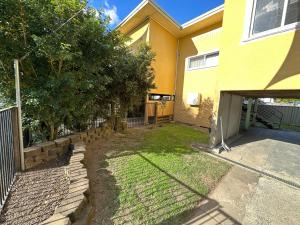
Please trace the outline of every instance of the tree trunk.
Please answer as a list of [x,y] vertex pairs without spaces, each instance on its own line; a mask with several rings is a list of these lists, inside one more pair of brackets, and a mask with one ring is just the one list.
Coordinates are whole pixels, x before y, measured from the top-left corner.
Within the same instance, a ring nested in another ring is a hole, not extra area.
[[115,102],[112,102],[111,105],[111,125],[113,130],[115,130],[116,118],[116,106]]
[[56,139],[57,137],[58,129],[57,125],[56,127],[53,123],[51,124],[50,125],[50,135],[49,140],[52,141]]
[[55,133],[54,129],[55,131],[54,124],[50,124],[50,138],[49,136],[50,141],[53,141],[54,139],[54,134],[55,136],[54,131]]

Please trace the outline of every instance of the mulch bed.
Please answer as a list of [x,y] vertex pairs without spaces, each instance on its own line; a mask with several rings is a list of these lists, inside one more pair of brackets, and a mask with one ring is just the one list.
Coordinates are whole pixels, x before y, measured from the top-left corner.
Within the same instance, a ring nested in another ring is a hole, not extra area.
[[25,172],[18,175],[13,185],[9,196],[0,216],[0,224],[9,225],[31,225],[38,224],[47,219],[53,214],[55,209],[68,194],[69,180],[66,171],[66,166],[69,160],[69,156],[67,155],[57,160],[50,161],[45,164]]

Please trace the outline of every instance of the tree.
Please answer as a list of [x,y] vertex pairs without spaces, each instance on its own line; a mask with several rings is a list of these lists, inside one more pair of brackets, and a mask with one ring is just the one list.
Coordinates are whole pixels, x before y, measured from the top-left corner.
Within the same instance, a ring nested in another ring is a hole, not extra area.
[[[148,47],[143,47],[136,55],[132,54],[125,44],[125,39],[119,32],[108,30],[108,21],[103,15],[97,16],[96,10],[87,6],[86,1],[74,0],[1,0],[0,5],[0,92],[11,105],[14,101],[14,81],[12,60],[16,58],[20,59],[21,83],[21,94],[23,106],[24,125],[37,133],[38,138],[52,140],[56,138],[59,126],[64,123],[71,129],[81,129],[87,127],[87,121],[94,117],[107,115],[108,105],[119,100],[124,110],[128,108],[128,103],[133,104],[133,100],[145,94],[147,90],[153,86],[153,72],[150,67],[153,56]],[[25,54],[26,58],[21,59]]]
[[275,101],[279,103],[289,103],[296,104],[300,102],[300,99],[294,98],[276,98],[276,100]]
[[111,74],[113,81],[109,85],[110,95],[109,97],[112,101],[113,109],[117,105],[119,105],[119,117],[126,117],[126,114],[130,108],[131,108],[135,105],[141,104],[145,99],[148,90],[155,87],[154,82],[154,72],[151,64],[154,58],[154,53],[150,51],[150,47],[143,43],[135,52],[130,51],[127,47],[119,48],[108,69],[107,73]]

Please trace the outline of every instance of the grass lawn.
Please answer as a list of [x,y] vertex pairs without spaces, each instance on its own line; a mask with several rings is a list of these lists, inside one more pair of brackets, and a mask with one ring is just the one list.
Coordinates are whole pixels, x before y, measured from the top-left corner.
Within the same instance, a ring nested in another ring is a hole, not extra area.
[[[124,136],[122,141],[115,141],[112,152],[108,154],[104,164],[112,177],[114,181],[109,188],[114,189],[114,196],[112,201],[110,201],[106,207],[106,212],[110,210],[110,220],[112,224],[168,224],[172,225],[176,224],[180,224],[183,220],[215,186],[221,178],[229,170],[230,165],[210,157],[200,152],[193,150],[191,143],[208,143],[208,135],[194,128],[183,125],[174,124],[170,124],[163,127],[157,128],[152,130],[148,129],[142,135],[138,135],[140,132],[137,128],[136,133],[139,138],[135,138],[133,134]],[[133,146],[128,139],[135,140]]]
[[286,124],[282,124],[281,127],[281,129],[287,130],[291,131],[300,132],[300,126],[291,126]]

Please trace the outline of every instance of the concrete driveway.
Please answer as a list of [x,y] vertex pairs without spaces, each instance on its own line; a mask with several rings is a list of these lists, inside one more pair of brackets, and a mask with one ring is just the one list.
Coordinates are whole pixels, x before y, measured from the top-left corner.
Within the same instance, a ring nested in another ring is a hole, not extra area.
[[183,225],[203,225],[232,224],[255,225],[298,225],[300,220],[300,210],[299,206],[300,202],[300,189],[290,186],[271,178],[263,176],[240,167],[234,166],[228,174],[223,179],[216,188],[209,196],[210,199],[218,203],[218,206],[209,211],[200,207],[188,221]]
[[268,173],[277,177],[297,184],[300,186],[300,132],[295,132],[274,130],[259,128],[251,128],[246,132],[238,140],[231,144],[232,150],[231,152],[222,152],[221,156],[261,171]]
[[[300,220],[300,137],[300,133],[274,130],[269,130],[261,128],[252,128],[231,145],[232,151],[214,155],[217,157],[221,157],[237,163],[231,170],[222,180],[213,192],[208,197],[219,205],[214,210],[207,210],[203,208],[195,212],[185,225],[235,224],[256,225],[298,225]],[[290,182],[297,184],[296,187],[288,184]]]

